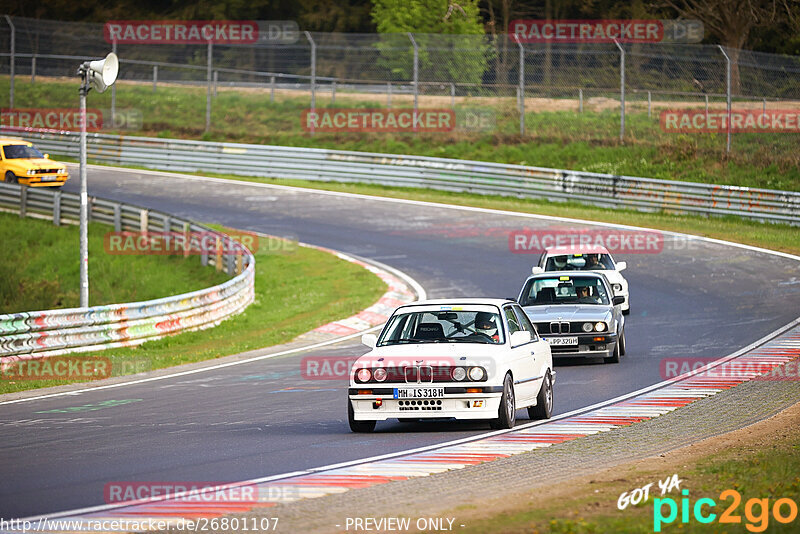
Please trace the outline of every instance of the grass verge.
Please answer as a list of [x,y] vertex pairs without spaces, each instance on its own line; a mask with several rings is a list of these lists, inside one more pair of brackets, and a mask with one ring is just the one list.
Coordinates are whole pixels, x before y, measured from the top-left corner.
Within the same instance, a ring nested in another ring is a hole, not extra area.
[[[309,96],[280,90],[271,103],[268,89],[222,89],[213,100],[210,132],[205,131],[206,88],[160,85],[155,93],[149,84],[118,82],[116,107],[124,118],[126,109],[141,113],[142,126],[116,133],[172,138],[268,144],[445,157],[549,167],[654,178],[800,191],[800,154],[796,149],[800,133],[760,133],[734,134],[731,154],[725,153],[726,135],[717,133],[691,134],[665,133],[659,123],[659,109],[686,107],[680,102],[655,102],[656,111],[648,118],[646,102],[631,103],[626,114],[626,142],[619,142],[620,114],[615,109],[593,108],[587,103],[584,113],[577,113],[577,102],[569,99],[531,99],[526,104],[526,135],[519,135],[519,118],[514,98],[486,97],[459,97],[454,101],[457,115],[473,111],[492,116],[492,127],[485,131],[464,129],[435,133],[317,133],[312,136],[301,128],[301,113],[309,107]],[[75,82],[38,78],[34,85],[21,80],[15,86],[15,101],[18,108],[75,108]],[[339,93],[335,104],[327,94],[317,96],[317,107],[364,108],[385,108],[385,96]],[[421,108],[451,108],[449,98],[421,96]],[[91,109],[110,109],[111,93],[92,94]],[[413,105],[408,95],[396,95],[393,107],[409,108]],[[0,78],[0,95],[8,91],[8,78]]]
[[[111,359],[113,376],[134,373],[212,359],[281,343],[333,320],[350,316],[372,304],[385,292],[386,286],[379,278],[357,265],[341,260],[330,254],[310,248],[293,246],[276,251],[263,247],[256,252],[255,301],[242,313],[223,322],[214,328],[186,333],[148,342],[138,347],[118,349],[75,355],[79,358],[97,356]],[[56,380],[0,380],[0,394],[32,389],[62,385],[67,382]],[[130,277],[131,271],[123,272],[134,281],[140,284],[139,271],[135,277]],[[209,273],[215,274],[214,269],[202,268]],[[182,271],[176,270],[175,274],[178,279]],[[143,266],[140,271],[144,275],[147,270]]]

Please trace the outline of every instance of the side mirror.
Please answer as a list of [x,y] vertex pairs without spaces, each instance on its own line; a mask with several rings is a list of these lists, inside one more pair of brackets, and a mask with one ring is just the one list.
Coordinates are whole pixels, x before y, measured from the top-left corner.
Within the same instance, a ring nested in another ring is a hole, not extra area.
[[531,271],[532,271],[532,274],[540,274],[544,272],[544,270],[543,268],[538,266],[534,266]]
[[516,331],[511,334],[510,340],[512,347],[519,346],[531,342],[531,333],[527,331]]
[[377,342],[377,336],[371,333],[367,333],[362,335],[361,339],[361,343],[366,346],[372,349],[376,348]]
[[623,304],[625,299],[624,296],[614,296],[612,300],[613,304],[615,306]]
[[621,271],[625,270],[627,267],[627,263],[624,261],[616,263],[616,269],[618,272]]

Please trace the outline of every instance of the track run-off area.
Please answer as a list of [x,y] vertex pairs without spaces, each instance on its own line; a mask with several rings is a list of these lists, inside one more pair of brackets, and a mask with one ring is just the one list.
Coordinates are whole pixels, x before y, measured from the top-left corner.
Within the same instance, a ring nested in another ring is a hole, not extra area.
[[[0,518],[25,517],[103,505],[106,484],[127,481],[238,481],[278,475],[440,444],[488,433],[488,424],[459,422],[379,423],[374,435],[351,434],[346,420],[346,380],[312,380],[300,373],[303,357],[353,357],[368,351],[353,337],[335,344],[203,372],[99,390],[48,397],[0,405],[0,438],[2,445]],[[90,195],[142,205],[199,221],[294,239],[388,265],[415,279],[430,297],[514,297],[539,256],[511,248],[508,235],[587,228],[589,223],[548,217],[157,172],[90,166],[88,173]],[[670,359],[724,357],[793,322],[800,314],[800,258],[718,241],[664,233],[662,246],[655,250],[615,254],[615,259],[627,261],[632,313],[626,318],[627,354],[618,365],[592,361],[556,361],[555,416],[643,389],[664,380],[664,362]],[[64,189],[77,191],[77,180],[71,180]],[[621,227],[596,225],[613,232]],[[518,424],[526,422],[521,410]]]

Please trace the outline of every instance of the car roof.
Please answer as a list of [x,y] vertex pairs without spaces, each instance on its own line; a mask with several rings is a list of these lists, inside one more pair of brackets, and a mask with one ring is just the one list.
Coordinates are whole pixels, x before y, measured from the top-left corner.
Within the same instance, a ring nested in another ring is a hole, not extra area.
[[455,299],[429,299],[405,304],[402,306],[416,306],[439,305],[486,305],[501,306],[508,303],[513,303],[513,300],[500,298],[459,298]]
[[6,137],[2,138],[0,138],[0,143],[5,144],[20,144],[31,145],[33,144],[20,138]]
[[574,246],[558,246],[545,248],[544,252],[549,256],[552,255],[575,254],[610,254],[606,247],[598,245],[576,245]]

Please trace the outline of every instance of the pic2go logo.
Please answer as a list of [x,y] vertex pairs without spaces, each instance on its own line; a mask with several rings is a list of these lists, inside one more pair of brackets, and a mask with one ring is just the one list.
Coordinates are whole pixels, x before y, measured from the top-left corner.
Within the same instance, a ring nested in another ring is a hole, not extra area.
[[[798,517],[798,507],[796,502],[789,498],[776,499],[770,509],[770,498],[751,498],[745,503],[744,510],[746,529],[751,532],[763,532],[768,528],[770,515],[779,523],[787,524],[793,522]],[[683,497],[680,504],[681,522],[685,524],[690,521],[690,510],[696,521],[706,524],[714,522],[718,515],[710,511],[718,505],[712,498],[702,498],[696,501],[692,507],[688,498],[689,492],[685,488],[682,492]],[[673,498],[654,498],[653,521],[654,532],[661,532],[663,524],[670,524],[676,520],[679,510],[679,506]],[[736,512],[742,500],[741,494],[737,490],[729,489],[720,493],[719,497],[720,501],[732,500],[731,504],[719,516],[718,523],[742,524],[742,518]]]

